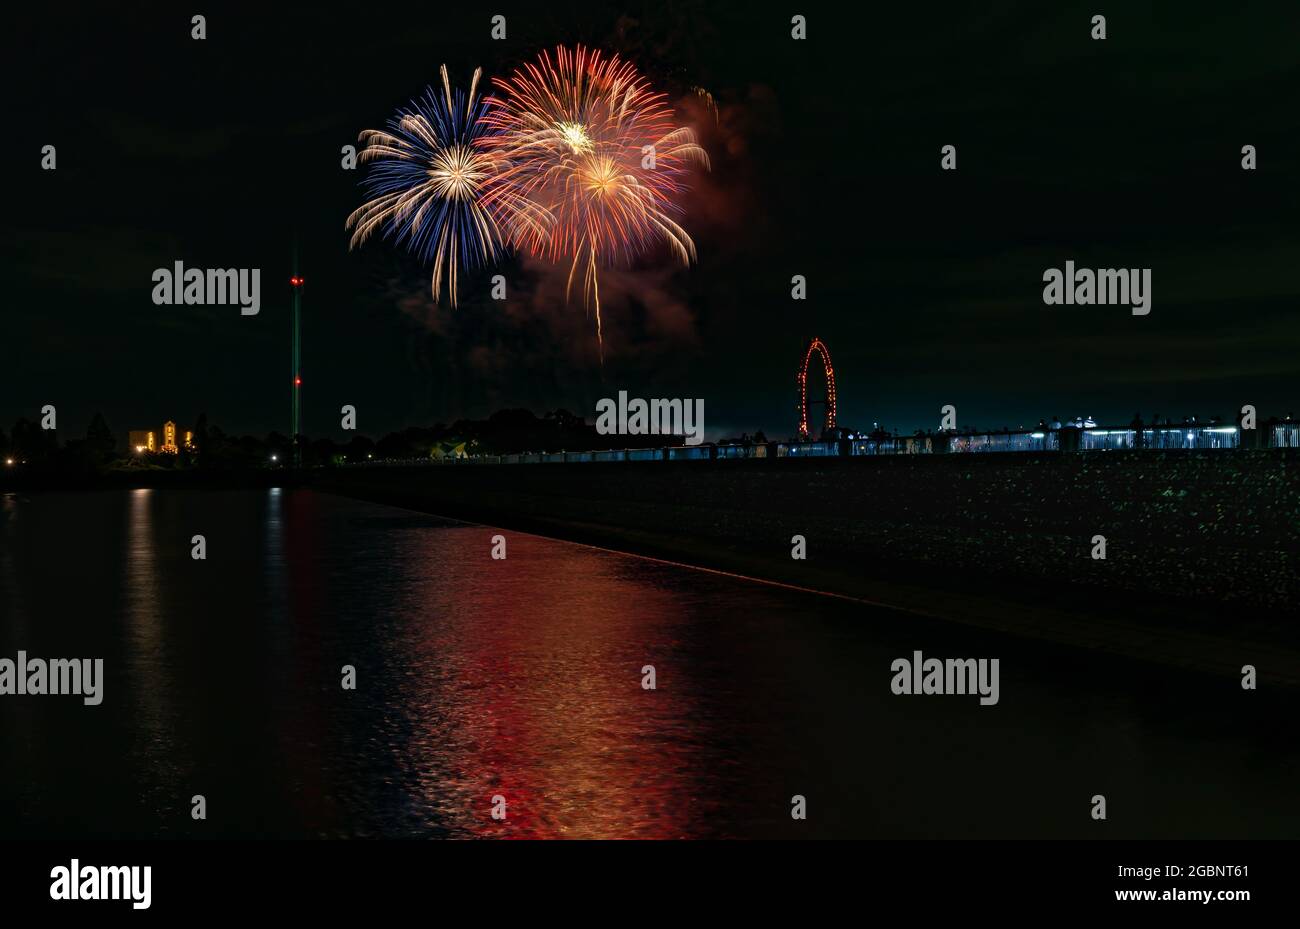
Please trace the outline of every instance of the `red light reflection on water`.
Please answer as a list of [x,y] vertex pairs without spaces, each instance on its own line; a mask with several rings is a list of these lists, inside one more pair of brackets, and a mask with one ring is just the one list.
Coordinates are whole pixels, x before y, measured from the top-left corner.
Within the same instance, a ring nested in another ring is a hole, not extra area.
[[[424,790],[424,802],[458,834],[519,837],[668,837],[692,834],[698,827],[693,774],[704,739],[691,688],[672,661],[680,627],[687,619],[671,592],[618,574],[618,562],[595,551],[511,533],[507,561],[487,560],[492,530],[468,528],[427,533],[421,555],[429,574],[412,565],[412,585],[394,658],[410,662],[413,669],[404,707],[417,721],[404,755]],[[642,667],[657,665],[659,689],[642,689]],[[505,798],[506,820],[491,816],[494,796]],[[674,686],[662,687],[671,674]]]

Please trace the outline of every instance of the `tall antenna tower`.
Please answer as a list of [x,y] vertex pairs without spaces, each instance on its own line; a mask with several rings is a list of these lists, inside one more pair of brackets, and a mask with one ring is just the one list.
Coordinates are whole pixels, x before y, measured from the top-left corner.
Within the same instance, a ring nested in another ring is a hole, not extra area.
[[300,329],[302,288],[305,282],[299,273],[297,247],[294,248],[293,272],[290,282],[293,289],[292,332],[291,440],[293,444],[293,466],[297,468],[301,467],[301,439],[300,400],[302,380],[301,375],[301,352]]

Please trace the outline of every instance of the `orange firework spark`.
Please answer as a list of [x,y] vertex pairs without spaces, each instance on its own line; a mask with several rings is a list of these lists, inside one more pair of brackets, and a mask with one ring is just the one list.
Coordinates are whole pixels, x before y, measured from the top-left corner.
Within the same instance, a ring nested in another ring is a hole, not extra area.
[[514,222],[504,230],[517,247],[552,261],[570,262],[566,299],[580,277],[586,305],[595,311],[598,337],[603,355],[598,269],[618,262],[625,263],[657,242],[663,242],[687,266],[697,257],[692,239],[670,215],[681,211],[675,199],[683,189],[684,176],[693,163],[708,168],[708,157],[689,128],[676,128],[664,94],[654,92],[632,64],[579,46],[574,52],[562,46],[519,69],[508,79],[493,79],[496,91],[482,119],[495,131],[484,140],[503,154],[502,182],[521,192],[549,216],[547,224]]

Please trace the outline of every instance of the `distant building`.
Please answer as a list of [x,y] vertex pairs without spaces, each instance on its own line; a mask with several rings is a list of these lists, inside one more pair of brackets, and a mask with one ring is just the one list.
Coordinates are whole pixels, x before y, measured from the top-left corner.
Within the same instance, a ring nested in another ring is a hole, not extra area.
[[[188,451],[194,451],[193,431],[184,431],[183,445],[178,445],[176,424],[169,420],[162,426],[161,430],[131,430],[128,435],[128,444],[130,449],[137,454],[160,452],[170,454],[177,454],[182,447]],[[156,439],[160,433],[162,437],[161,445]]]
[[163,426],[164,442],[161,448],[162,452],[170,454],[178,454],[178,447],[176,443],[176,424],[172,421],[167,421]]
[[129,446],[135,453],[139,454],[156,451],[155,432],[147,430],[133,430],[129,432]]

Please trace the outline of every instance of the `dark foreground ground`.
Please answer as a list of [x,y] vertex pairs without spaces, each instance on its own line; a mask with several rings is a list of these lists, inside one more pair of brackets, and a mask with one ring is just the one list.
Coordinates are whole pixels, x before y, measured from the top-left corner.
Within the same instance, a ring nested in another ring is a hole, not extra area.
[[[987,628],[1216,673],[1239,674],[1242,664],[1257,665],[1261,680],[1300,685],[1300,578],[1296,569],[1300,538],[1300,457],[1286,451],[1259,452],[1169,452],[901,457],[875,459],[383,467],[324,472],[311,481],[323,490],[507,528],[544,534],[857,598]],[[806,538],[807,559],[791,558],[794,535]],[[1105,559],[1093,558],[1094,536],[1105,536]]]

